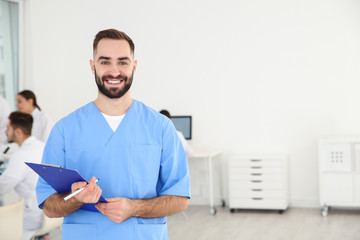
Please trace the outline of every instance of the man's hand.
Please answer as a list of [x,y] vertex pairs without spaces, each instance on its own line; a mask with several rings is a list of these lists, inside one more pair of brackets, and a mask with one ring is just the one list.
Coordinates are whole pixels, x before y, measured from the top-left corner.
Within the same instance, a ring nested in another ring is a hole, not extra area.
[[93,176],[88,185],[86,182],[77,182],[72,184],[71,192],[74,192],[80,188],[85,187],[85,189],[75,196],[71,198],[64,202],[64,198],[70,194],[68,193],[55,193],[45,200],[43,208],[45,215],[51,218],[57,218],[66,216],[74,212],[80,208],[84,203],[97,203],[101,195],[102,191],[99,186],[96,185],[95,181],[97,180]]
[[71,188],[72,192],[74,192],[79,189],[83,187],[85,187],[85,189],[75,196],[74,197],[76,200],[82,203],[97,203],[100,197],[102,192],[101,188],[97,185],[96,184],[96,178],[94,177],[92,177],[88,184],[85,182],[79,182],[73,183]]
[[106,199],[108,203],[99,203],[95,205],[97,209],[111,220],[117,223],[121,223],[131,217],[151,218],[155,218],[167,216],[177,213],[186,209],[189,203],[189,198],[187,197],[167,195],[157,197],[150,199],[132,199],[120,197]]
[[107,203],[102,203],[100,202],[94,206],[99,210],[99,211],[111,220],[117,223],[120,223],[126,220],[134,215],[134,213],[133,200],[126,198],[116,197],[118,198],[113,198],[105,199],[109,202]]

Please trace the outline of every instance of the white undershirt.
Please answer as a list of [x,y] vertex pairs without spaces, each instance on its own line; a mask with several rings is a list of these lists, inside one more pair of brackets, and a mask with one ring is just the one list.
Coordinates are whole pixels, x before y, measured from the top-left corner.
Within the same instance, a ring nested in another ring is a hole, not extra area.
[[118,116],[113,116],[107,115],[103,113],[102,114],[114,132],[115,132],[118,127],[123,119],[125,115],[125,114]]

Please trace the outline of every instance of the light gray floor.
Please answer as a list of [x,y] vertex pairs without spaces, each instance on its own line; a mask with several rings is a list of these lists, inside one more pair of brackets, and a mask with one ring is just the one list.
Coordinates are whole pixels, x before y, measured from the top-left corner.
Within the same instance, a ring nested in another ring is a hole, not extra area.
[[[268,240],[351,240],[360,239],[360,210],[350,210],[330,209],[328,217],[322,217],[319,209],[308,209],[292,208],[280,214],[276,211],[239,210],[234,213],[230,213],[228,208],[217,207],[217,214],[214,216],[209,214],[209,207],[205,206],[190,206],[186,212],[188,217],[187,221],[181,213],[169,217],[168,221],[169,237],[170,240],[182,240],[186,239],[191,240]],[[51,234],[51,240],[60,240],[60,230],[54,230]]]

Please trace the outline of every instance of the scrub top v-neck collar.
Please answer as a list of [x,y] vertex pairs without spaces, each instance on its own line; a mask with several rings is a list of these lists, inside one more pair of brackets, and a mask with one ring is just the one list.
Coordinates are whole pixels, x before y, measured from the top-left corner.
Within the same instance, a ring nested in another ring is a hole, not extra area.
[[124,126],[128,120],[126,119],[130,118],[134,110],[135,106],[134,107],[136,100],[133,100],[131,105],[130,106],[121,122],[117,128],[115,132],[112,129],[100,110],[97,107],[94,101],[91,102],[92,107],[94,108],[96,113],[96,117],[99,123],[105,134],[109,136],[107,143],[109,143],[113,137],[117,135],[123,130],[120,129],[124,128]]

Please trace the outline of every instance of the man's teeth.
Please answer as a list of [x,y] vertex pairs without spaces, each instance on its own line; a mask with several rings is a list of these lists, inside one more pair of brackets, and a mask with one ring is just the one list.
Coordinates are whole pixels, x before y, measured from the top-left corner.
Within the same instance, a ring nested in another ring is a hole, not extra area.
[[120,80],[108,80],[109,83],[114,84],[120,83]]

